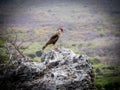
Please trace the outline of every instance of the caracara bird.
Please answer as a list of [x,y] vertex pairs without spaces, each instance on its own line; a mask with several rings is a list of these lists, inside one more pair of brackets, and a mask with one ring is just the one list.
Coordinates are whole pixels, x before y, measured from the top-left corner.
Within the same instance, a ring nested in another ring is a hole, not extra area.
[[42,48],[43,51],[47,46],[51,44],[55,45],[55,44],[59,38],[61,34],[63,31],[63,29],[62,28],[58,28],[57,32],[55,32],[57,33],[53,35],[48,41]]

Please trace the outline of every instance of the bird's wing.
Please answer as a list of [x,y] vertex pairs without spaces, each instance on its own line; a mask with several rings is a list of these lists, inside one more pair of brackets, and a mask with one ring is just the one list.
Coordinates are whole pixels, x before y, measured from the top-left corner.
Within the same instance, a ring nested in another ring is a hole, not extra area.
[[57,34],[53,35],[50,39],[52,39],[59,38]]
[[60,37],[56,34],[52,36],[48,42],[50,44],[55,44],[56,42],[59,38]]

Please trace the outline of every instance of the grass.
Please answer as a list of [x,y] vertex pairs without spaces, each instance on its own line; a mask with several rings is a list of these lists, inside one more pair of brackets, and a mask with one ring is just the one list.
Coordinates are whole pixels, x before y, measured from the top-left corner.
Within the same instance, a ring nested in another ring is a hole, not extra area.
[[[55,46],[51,45],[50,45],[47,47],[46,48],[44,51],[42,51],[42,48],[45,43],[33,43],[28,47],[30,48],[27,48],[24,52],[24,54],[29,55],[27,54],[32,54],[36,55],[34,54],[38,51],[45,52],[50,50],[54,50],[53,49],[60,46],[57,42]],[[68,48],[69,48],[73,51],[78,54],[84,54],[84,52],[79,49],[79,47],[80,49],[79,44],[76,44],[74,47],[73,43],[69,44],[66,44],[68,45],[64,44],[62,45],[63,47]],[[36,59],[33,61],[37,61],[37,57]]]
[[[99,90],[103,90],[101,89],[106,90],[118,90],[119,88],[120,79],[119,74],[115,75],[113,74],[116,72],[120,72],[120,66],[111,66],[99,63],[96,64],[95,62],[93,65],[95,73],[95,85]],[[93,63],[95,61],[96,63],[96,59],[93,59]]]
[[[120,70],[120,66],[112,66],[106,65],[102,63],[100,63],[100,57],[96,56],[94,57],[90,57],[89,59],[92,64],[94,68],[95,76],[95,83],[94,81],[96,88],[97,86],[98,90],[119,90],[120,89],[119,84],[120,86],[120,79],[119,74]],[[116,73],[118,74],[115,74]]]
[[99,35],[101,36],[99,37],[104,37],[106,34],[103,32],[102,31]]
[[114,32],[114,33],[116,37],[120,37],[120,32]]
[[[107,86],[111,87],[112,88],[117,88],[119,87],[112,86],[108,86],[111,84],[120,83],[120,77],[118,76],[108,76],[110,77],[103,75],[97,75],[95,79],[95,84],[97,88],[101,89],[106,87]],[[106,89],[104,90],[108,90],[110,89]],[[109,73],[109,75],[110,75],[110,74]]]
[[35,62],[41,62],[41,58],[40,57],[36,57],[32,60]]
[[27,54],[35,54],[35,52],[41,50],[43,43],[32,43],[34,44],[30,45],[28,49],[26,49],[24,53]]
[[99,59],[101,58],[97,56],[94,57],[90,57],[90,59],[89,57],[91,64],[96,64],[100,63]]
[[84,52],[80,50],[82,43],[81,45],[73,43],[72,41],[70,44],[63,44],[63,47],[68,48],[69,48],[74,52],[77,54],[84,54]]

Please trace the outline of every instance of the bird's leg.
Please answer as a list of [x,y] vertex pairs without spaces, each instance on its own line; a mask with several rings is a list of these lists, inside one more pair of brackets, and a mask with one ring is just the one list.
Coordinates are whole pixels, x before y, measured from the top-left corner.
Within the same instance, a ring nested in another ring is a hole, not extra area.
[[58,44],[57,46],[56,44],[56,48],[59,48]]
[[60,37],[60,42],[59,46],[61,49],[62,45],[62,41]]
[[58,45],[55,45],[55,50],[58,50]]
[[55,49],[59,48],[57,47],[59,46],[55,45]]
[[60,49],[62,46],[61,42],[59,45]]

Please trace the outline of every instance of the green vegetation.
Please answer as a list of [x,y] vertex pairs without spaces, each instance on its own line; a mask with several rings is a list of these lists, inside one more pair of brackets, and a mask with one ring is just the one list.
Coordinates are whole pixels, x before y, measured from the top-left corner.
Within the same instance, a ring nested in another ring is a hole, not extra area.
[[90,57],[90,60],[91,64],[96,64],[100,63],[99,58],[98,56],[94,57]]
[[90,61],[93,65],[95,73],[95,83],[96,87],[100,90],[119,90],[120,83],[120,79],[119,75],[120,71],[120,66],[111,66],[103,64],[99,62],[99,58],[97,57],[92,57],[91,56]]
[[[95,83],[98,89],[101,90],[105,87],[105,90],[120,90],[114,87],[120,87],[120,80],[119,76],[120,72],[120,67],[118,66],[109,66],[109,64],[115,65],[120,60],[114,58],[119,58],[117,54],[117,49],[113,50],[113,49],[118,47],[115,45],[119,45],[120,32],[119,28],[120,20],[120,16],[118,11],[117,9],[119,8],[111,8],[111,5],[107,4],[104,4],[110,6],[110,8],[106,8],[109,10],[107,11],[113,11],[109,13],[102,11],[96,8],[89,8],[89,5],[81,5],[74,4],[70,5],[71,4],[67,5],[66,3],[61,6],[62,5],[52,6],[52,7],[48,5],[47,7],[36,6],[32,6],[27,8],[23,7],[17,8],[12,8],[16,6],[13,6],[7,10],[8,5],[7,5],[3,8],[2,8],[4,12],[2,12],[3,16],[7,17],[9,16],[13,16],[16,18],[13,18],[16,23],[7,24],[7,22],[1,26],[6,26],[7,30],[6,31],[7,34],[3,36],[6,37],[4,38],[9,37],[15,38],[16,36],[10,31],[14,31],[17,33],[18,39],[18,43],[19,43],[23,40],[24,40],[24,44],[21,48],[21,50],[25,50],[23,53],[26,55],[30,55],[33,57],[32,60],[38,62],[40,61],[40,58],[35,56],[36,51],[41,51],[43,52],[41,49],[43,45],[44,45],[50,34],[54,33],[54,31],[58,26],[62,26],[65,30],[65,31],[62,38],[64,38],[63,41],[64,42],[62,46],[63,46],[72,50],[76,53],[79,54],[85,54],[90,55],[90,61],[93,65],[96,77],[95,79]],[[7,55],[8,55],[6,51],[3,47],[4,43],[4,40],[2,40],[0,35],[0,63],[4,63],[8,61]],[[44,52],[54,49],[55,47],[51,45],[45,49]],[[25,47],[31,43],[32,43],[26,50]],[[92,7],[96,7],[96,3],[95,5]],[[107,65],[102,63],[107,63]],[[16,13],[16,11],[18,12],[20,13]],[[2,32],[5,30],[1,30]],[[80,0],[83,1],[85,0]],[[98,13],[95,12],[97,11]]]
[[4,67],[4,65],[8,60],[8,54],[5,48],[4,47],[5,42],[4,41],[2,36],[0,36],[0,69]]
[[6,51],[3,47],[4,43],[0,41],[0,62],[5,62],[7,59],[7,55]]
[[38,62],[42,61],[41,60],[41,58],[39,57],[35,57],[33,60],[33,61]]
[[120,37],[120,31],[116,32],[114,32],[114,33],[116,37]]
[[103,33],[102,31],[100,34],[100,37],[104,37],[105,35],[104,31]]
[[[106,28],[97,26],[97,34],[96,33],[92,32],[92,38],[91,36],[87,36],[89,32],[91,35],[91,31],[88,29],[79,33],[72,28],[70,28],[70,32],[69,33],[67,32],[68,35],[62,43],[59,42],[59,40],[56,44],[56,46],[50,45],[43,51],[42,51],[42,47],[48,39],[51,36],[47,36],[54,33],[54,31],[52,30],[45,30],[41,28],[37,28],[34,30],[29,30],[28,28],[20,27],[12,29],[17,31],[18,41],[19,44],[22,40],[24,40],[24,44],[23,45],[20,49],[21,49],[21,51],[25,49],[24,54],[29,56],[32,60],[36,62],[40,62],[41,60],[41,58],[36,55],[36,53],[37,51],[45,52],[49,50],[53,50],[54,48],[58,46],[59,47],[61,43],[63,47],[68,48],[74,51],[75,53],[80,54],[88,54],[86,55],[90,56],[90,61],[94,68],[95,76],[95,84],[98,89],[99,90],[119,90],[120,80],[119,75],[120,71],[120,67],[118,66],[110,66],[107,64],[107,65],[102,62],[104,60],[102,59],[108,60],[110,55],[111,57],[112,55],[110,54],[109,56],[109,53],[113,53],[111,49],[111,51],[109,51],[109,47],[110,47],[118,43],[119,42],[114,40],[114,39],[109,40],[110,36],[109,38],[108,36],[111,32],[106,29]],[[6,51],[1,48],[4,44],[4,41],[0,41],[0,56],[2,60],[0,62],[7,62],[8,58],[5,56],[7,55]],[[16,37],[15,34],[11,33],[7,32],[9,33],[4,37],[9,37],[7,36],[14,38]],[[115,37],[116,35],[117,39],[120,35],[119,31],[113,33]],[[96,36],[96,35],[99,35],[98,39]],[[107,52],[108,58],[107,57],[107,56],[105,56]],[[9,27],[8,31],[11,30]],[[30,46],[26,48],[25,48],[26,46]],[[106,61],[103,62],[107,63],[108,62]],[[67,19],[69,18],[64,17]],[[108,47],[108,50],[107,49],[106,47]],[[106,51],[105,53],[103,52]],[[95,36],[93,35],[95,34]],[[82,25],[81,26],[82,28]],[[91,38],[93,39],[90,39]]]
[[[112,73],[107,73],[107,72],[101,75],[99,75],[97,74],[95,79],[95,84],[97,88],[101,90],[102,88],[105,88],[105,90],[114,90],[115,89],[115,90],[118,90],[118,88],[119,86],[116,85],[120,83],[120,78],[119,75],[118,76],[114,76],[112,75],[113,72]],[[106,88],[106,87],[108,87]],[[97,72],[96,72],[97,73]],[[112,85],[111,85],[112,84]],[[117,87],[116,86],[117,86]]]

